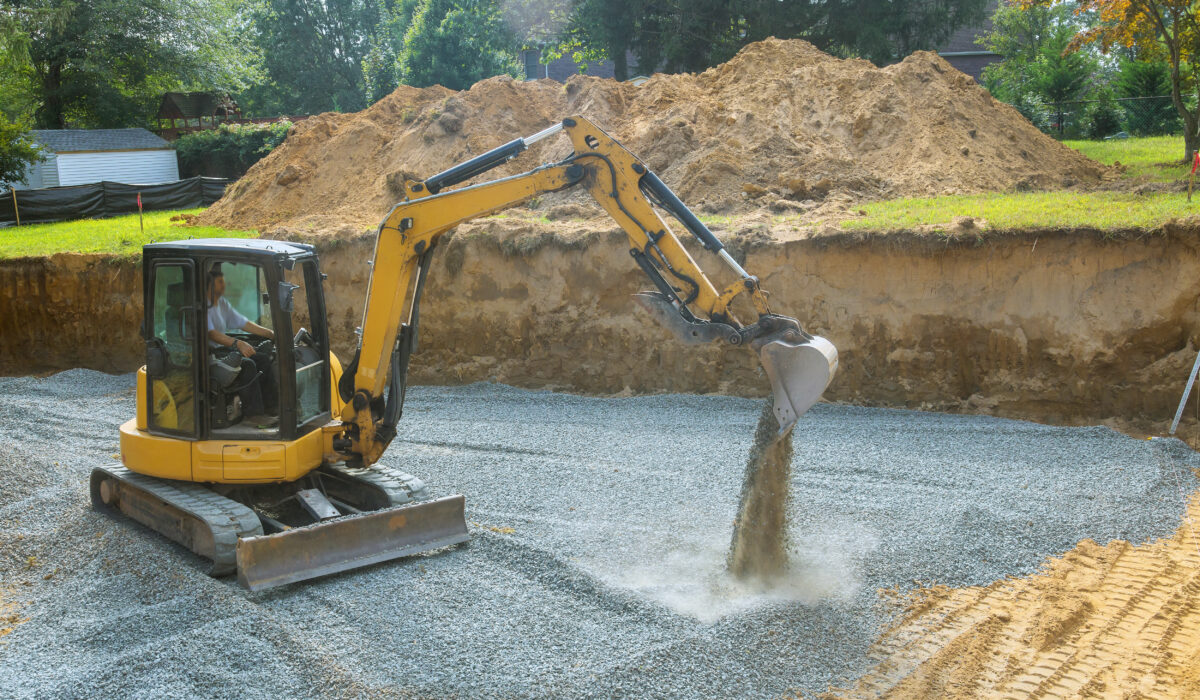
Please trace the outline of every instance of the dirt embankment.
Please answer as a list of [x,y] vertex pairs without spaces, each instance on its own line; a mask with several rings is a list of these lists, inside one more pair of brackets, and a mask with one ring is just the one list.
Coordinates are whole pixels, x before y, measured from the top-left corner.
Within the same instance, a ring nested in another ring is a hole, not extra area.
[[[842,365],[825,397],[859,404],[970,411],[1054,422],[1131,421],[1124,425],[1151,431],[1171,417],[1200,336],[1200,231],[1171,228],[1164,232],[1116,240],[1088,232],[993,235],[979,241],[897,235],[780,240],[769,235],[724,235],[747,268],[760,276],[776,310],[798,317],[812,331],[829,337],[839,348]],[[500,217],[466,225],[436,252],[423,306],[420,349],[411,369],[417,383],[450,384],[483,380],[602,394],[670,391],[764,396],[767,384],[753,355],[742,349],[682,346],[635,306],[629,295],[648,286],[628,256],[623,232],[595,225],[575,235],[558,234],[532,221]],[[136,263],[94,255],[0,262],[0,371],[10,374],[79,366],[117,372],[140,364],[140,275]],[[327,303],[336,350],[345,358],[362,314],[372,237],[320,242],[327,281]],[[728,282],[723,271],[711,271],[718,284]],[[1189,414],[1184,428],[1191,431],[1197,420]]]
[[111,371],[127,370],[136,363],[142,345],[139,334],[142,317],[142,293],[140,267],[136,261],[104,255],[59,254],[48,258],[32,258],[0,261],[0,374],[19,374],[82,367]]
[[[402,194],[405,178],[421,179],[514,138],[529,135],[570,115],[590,117],[648,163],[694,209],[717,214],[769,206],[778,210],[805,211],[827,201],[1095,184],[1113,173],[1048,137],[969,78],[932,53],[919,52],[897,64],[880,69],[865,61],[835,59],[802,40],[769,40],[749,45],[728,62],[699,74],[657,75],[641,86],[579,76],[563,85],[552,81],[518,82],[506,77],[487,79],[464,91],[403,87],[367,110],[352,114],[323,114],[296,124],[285,143],[256,165],[202,218],[205,223],[231,228],[252,228],[288,236],[318,232],[357,233],[374,226]],[[536,144],[530,153],[482,177],[490,178],[517,173],[569,154],[567,141],[558,137]],[[559,203],[570,194],[544,197],[547,204]]]

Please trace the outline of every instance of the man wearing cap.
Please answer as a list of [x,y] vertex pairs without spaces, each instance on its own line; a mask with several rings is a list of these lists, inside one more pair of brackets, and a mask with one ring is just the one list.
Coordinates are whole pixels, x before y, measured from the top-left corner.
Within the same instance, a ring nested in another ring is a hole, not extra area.
[[222,347],[238,355],[243,373],[262,372],[261,377],[247,386],[238,394],[241,399],[246,422],[255,425],[275,426],[278,422],[277,416],[268,415],[268,407],[277,411],[278,396],[270,356],[244,340],[234,338],[226,334],[227,330],[236,329],[273,341],[275,336],[273,331],[249,320],[234,308],[224,296],[225,284],[222,269],[217,265],[209,272],[208,279],[207,337],[210,350],[220,352]]

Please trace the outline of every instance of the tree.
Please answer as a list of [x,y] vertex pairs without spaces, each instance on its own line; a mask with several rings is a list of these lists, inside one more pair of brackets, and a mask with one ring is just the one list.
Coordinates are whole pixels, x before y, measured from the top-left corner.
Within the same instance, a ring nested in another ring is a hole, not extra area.
[[1159,135],[1177,133],[1183,125],[1174,105],[1159,98],[1170,94],[1171,88],[1170,68],[1166,62],[1161,60],[1138,60],[1132,57],[1122,57],[1119,62],[1114,84],[1117,94],[1129,100],[1124,103],[1125,119],[1128,133],[1139,135]]
[[[1095,18],[1073,37],[1071,48],[1075,49],[1092,44],[1099,45],[1105,53],[1120,47],[1135,49],[1144,58],[1165,58],[1170,70],[1170,92],[1174,106],[1184,124],[1185,160],[1190,161],[1200,145],[1200,106],[1196,103],[1200,95],[1200,25],[1194,0],[1079,0],[1077,12]],[[1022,6],[1031,8],[1053,4],[1056,0],[1019,0]]]
[[244,16],[237,0],[0,0],[0,52],[4,63],[12,68],[10,89],[36,104],[33,121],[42,128],[66,128],[69,124],[93,127],[138,126],[148,123],[163,92],[174,89],[237,90],[258,76],[256,56],[244,37]]
[[28,135],[25,129],[0,117],[0,183],[14,183],[22,181],[28,166],[44,160],[44,156],[36,145],[28,139]]
[[856,0],[826,0],[820,3],[771,0],[635,0],[619,3],[602,0],[574,0],[570,23],[557,48],[584,60],[611,59],[620,77],[627,71],[621,64],[627,51],[633,53],[641,70],[698,71],[730,59],[742,46],[769,36],[807,39],[821,49],[845,56],[861,56],[881,64],[896,61],[916,50],[933,48],[960,26],[982,18],[986,0],[891,0],[887,2]]
[[[977,42],[1001,56],[1002,60],[987,66],[982,75],[982,83],[995,97],[1014,106],[1035,125],[1048,130],[1051,124],[1046,107],[1053,108],[1059,129],[1068,113],[1075,113],[1073,121],[1087,130],[1094,131],[1089,124],[1080,123],[1081,108],[1065,109],[1061,103],[1082,99],[1086,96],[1098,96],[1102,86],[1100,61],[1093,51],[1068,51],[1075,34],[1081,26],[1070,4],[1061,3],[1048,7],[1024,8],[1013,1],[1000,3],[992,19],[993,29]],[[1094,116],[1101,117],[1097,128],[1109,128],[1108,112]]]
[[[549,61],[563,55],[571,55],[574,62],[586,67],[590,63],[608,59],[613,62],[615,79],[623,81],[629,78],[628,54],[634,45],[634,35],[644,14],[644,3],[638,0],[614,4],[587,0],[577,3],[574,10],[566,20],[566,28],[555,40],[551,39],[544,42],[544,60]],[[648,59],[639,59],[639,64],[645,65]]]
[[358,110],[366,106],[362,61],[371,49],[371,36],[387,9],[377,0],[259,0],[252,15],[255,41],[262,55],[269,79],[241,95],[246,112],[260,116]]
[[364,97],[368,104],[372,104],[395,90],[399,84],[397,73],[399,57],[403,49],[405,36],[420,0],[400,0],[394,7],[383,9],[382,16],[369,41],[370,47],[362,62]]
[[398,78],[401,83],[421,87],[439,84],[452,89],[466,89],[479,80],[500,74],[521,75],[521,67],[516,54],[521,40],[506,26],[498,3],[493,0],[420,0],[404,39],[404,47],[398,59]]

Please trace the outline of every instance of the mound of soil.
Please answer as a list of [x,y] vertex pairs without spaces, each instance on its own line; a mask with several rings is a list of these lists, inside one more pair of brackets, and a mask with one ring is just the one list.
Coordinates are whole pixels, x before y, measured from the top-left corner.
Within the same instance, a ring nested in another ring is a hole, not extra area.
[[[373,226],[398,198],[405,178],[420,179],[518,136],[529,135],[570,115],[584,115],[601,125],[646,162],[694,208],[715,213],[742,211],[781,201],[919,196],[1021,188],[1042,189],[1100,182],[1110,170],[1043,135],[1012,108],[993,99],[987,91],[932,53],[921,52],[881,69],[864,60],[837,60],[803,41],[770,39],[747,46],[730,61],[699,74],[657,75],[641,86],[578,75],[564,84],[546,80],[521,82],[505,76],[487,79],[460,93],[440,87],[420,89],[405,86],[362,113],[318,115],[297,124],[285,142],[256,166],[202,217],[206,224],[262,230],[281,225],[293,231],[358,231]],[[567,154],[569,146],[562,137],[538,143],[529,153],[484,177],[513,174]]]

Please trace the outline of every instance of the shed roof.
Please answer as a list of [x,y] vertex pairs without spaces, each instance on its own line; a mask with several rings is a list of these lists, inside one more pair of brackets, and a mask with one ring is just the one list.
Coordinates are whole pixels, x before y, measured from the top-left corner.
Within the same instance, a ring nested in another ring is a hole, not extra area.
[[160,137],[143,128],[128,128],[126,129],[92,129],[34,130],[30,132],[34,140],[48,149],[56,153],[91,151],[168,150],[172,146]]

